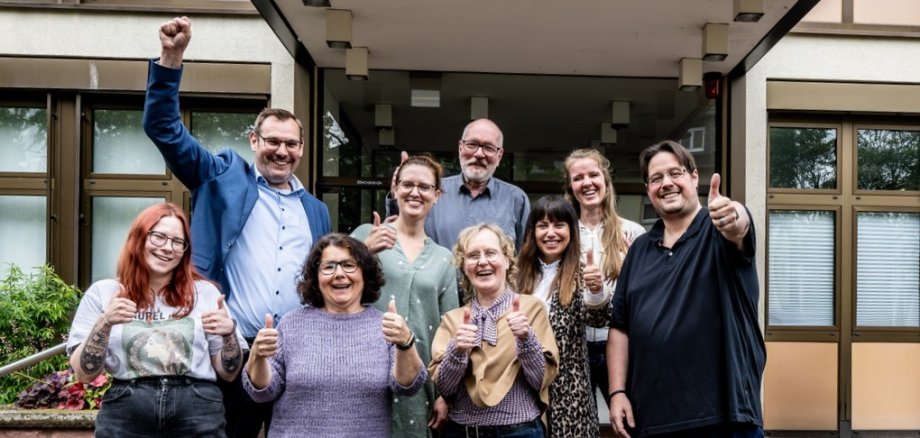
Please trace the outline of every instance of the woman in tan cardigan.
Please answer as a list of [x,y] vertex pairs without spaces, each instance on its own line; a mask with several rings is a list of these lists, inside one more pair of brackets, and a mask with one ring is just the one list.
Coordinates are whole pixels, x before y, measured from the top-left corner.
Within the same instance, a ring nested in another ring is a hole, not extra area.
[[558,372],[558,352],[543,303],[536,298],[520,295],[513,291],[514,265],[513,242],[500,228],[491,224],[481,224],[462,230],[454,253],[454,260],[462,272],[461,285],[470,295],[469,305],[448,312],[443,318],[432,345],[433,358],[429,371],[441,394],[449,403],[449,420],[441,435],[446,438],[485,435],[500,437],[543,437],[545,429],[540,419],[548,404],[548,389]]

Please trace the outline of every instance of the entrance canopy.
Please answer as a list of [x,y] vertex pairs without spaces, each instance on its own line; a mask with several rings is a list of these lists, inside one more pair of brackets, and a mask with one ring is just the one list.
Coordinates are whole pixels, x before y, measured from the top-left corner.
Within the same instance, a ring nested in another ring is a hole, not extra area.
[[[307,6],[312,0],[253,0],[256,7],[302,65],[319,68],[319,87],[313,97],[321,101],[322,112],[335,120],[352,143],[370,155],[382,150],[429,151],[455,157],[461,127],[485,104],[485,114],[504,130],[506,154],[539,161],[542,152],[550,162],[575,147],[600,146],[612,161],[618,182],[639,183],[636,160],[638,150],[667,137],[692,144],[703,167],[715,166],[717,142],[716,100],[707,98],[703,90],[679,91],[681,82],[699,83],[704,72],[720,77],[740,77],[815,4],[818,0],[659,0],[637,1],[588,0],[570,1],[524,0],[332,0],[328,7]],[[350,23],[349,46],[368,49],[360,64],[366,62],[367,78],[363,81],[347,80],[346,50],[328,42],[346,39],[332,34],[343,31],[342,16]],[[628,124],[615,125],[614,102],[627,102]],[[526,165],[500,173],[518,182],[527,182]],[[751,9],[764,11],[756,22],[734,21],[737,14]],[[382,104],[393,134],[381,134],[379,109]],[[680,81],[681,59],[696,59],[697,69],[684,70],[684,81]],[[411,95],[421,89],[430,106],[416,106]],[[704,44],[725,58],[704,61]],[[704,32],[710,35],[711,43],[704,43]]]

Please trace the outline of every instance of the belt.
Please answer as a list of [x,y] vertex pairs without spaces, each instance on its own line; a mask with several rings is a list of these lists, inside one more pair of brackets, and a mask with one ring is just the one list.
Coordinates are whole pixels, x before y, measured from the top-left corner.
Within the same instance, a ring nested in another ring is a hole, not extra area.
[[505,435],[537,427],[540,419],[536,419],[531,421],[507,425],[488,426],[462,425],[449,420],[447,427],[461,433],[464,438],[496,438],[505,436]]
[[207,380],[184,376],[151,376],[132,379],[113,379],[113,385],[128,385],[132,386],[143,385],[169,385],[173,386],[182,385],[190,385],[194,383],[209,383],[213,384],[214,382]]

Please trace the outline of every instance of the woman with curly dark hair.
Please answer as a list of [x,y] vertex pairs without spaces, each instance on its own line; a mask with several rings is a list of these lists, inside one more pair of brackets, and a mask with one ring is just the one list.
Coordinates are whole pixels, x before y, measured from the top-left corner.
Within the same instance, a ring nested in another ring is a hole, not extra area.
[[377,259],[364,244],[343,234],[326,235],[315,244],[302,270],[302,280],[297,286],[304,306],[284,314],[277,329],[273,328],[271,314],[266,315],[266,325],[257,333],[243,377],[243,386],[256,402],[274,402],[269,436],[373,436],[389,437],[392,394],[413,395],[425,382],[427,375],[414,345],[415,338],[391,301],[385,314],[371,306],[378,298],[384,281]]

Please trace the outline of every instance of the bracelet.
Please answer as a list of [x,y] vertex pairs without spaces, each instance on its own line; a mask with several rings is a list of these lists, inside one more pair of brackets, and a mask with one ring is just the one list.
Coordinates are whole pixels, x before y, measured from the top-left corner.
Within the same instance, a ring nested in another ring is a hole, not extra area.
[[233,327],[231,331],[231,332],[221,335],[222,336],[228,336],[232,335],[236,332],[237,328],[237,321],[235,318],[231,318],[232,324],[233,322]]
[[612,391],[607,397],[608,404],[611,401],[613,397],[619,394],[623,394],[626,395],[626,390],[624,389],[619,389]]
[[410,337],[408,341],[404,344],[399,345],[395,345],[397,349],[404,351],[410,349],[414,344],[416,340],[415,334],[410,332]]

